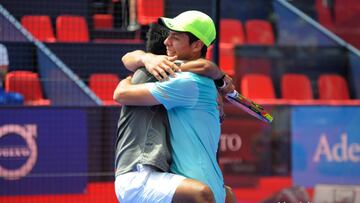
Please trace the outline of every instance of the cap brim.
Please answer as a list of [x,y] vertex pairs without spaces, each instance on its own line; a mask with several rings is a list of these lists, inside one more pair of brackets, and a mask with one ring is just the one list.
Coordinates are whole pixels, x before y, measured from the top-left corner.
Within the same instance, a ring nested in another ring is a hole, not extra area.
[[160,17],[162,18],[158,18],[158,24],[162,25],[173,31],[184,32],[185,32],[184,28],[177,23],[174,19],[170,18]]

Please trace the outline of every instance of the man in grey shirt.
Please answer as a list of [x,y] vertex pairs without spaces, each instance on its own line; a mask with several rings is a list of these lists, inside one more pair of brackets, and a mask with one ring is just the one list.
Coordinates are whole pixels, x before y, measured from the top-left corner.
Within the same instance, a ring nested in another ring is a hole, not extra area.
[[[131,171],[135,169],[137,164],[144,164],[153,166],[159,170],[164,171],[168,171],[171,160],[170,148],[168,135],[170,131],[169,121],[168,120],[166,110],[162,105],[150,106],[128,106],[124,105],[121,110],[118,124],[116,144],[116,156],[115,165],[116,171],[115,175],[123,174]],[[146,50],[149,52],[160,55],[166,55],[166,50],[165,45],[162,43],[168,35],[168,31],[157,24],[151,24],[147,36]],[[154,76],[147,72],[145,68],[140,68],[135,73],[132,79],[132,83],[136,84],[140,83],[153,82],[158,81]]]

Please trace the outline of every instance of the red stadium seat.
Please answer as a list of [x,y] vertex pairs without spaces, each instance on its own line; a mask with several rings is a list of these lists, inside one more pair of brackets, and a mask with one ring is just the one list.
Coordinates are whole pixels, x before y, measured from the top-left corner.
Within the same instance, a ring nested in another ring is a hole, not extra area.
[[324,100],[346,100],[350,99],[348,85],[346,79],[340,75],[334,74],[322,74],[318,79],[318,83],[319,99]]
[[287,73],[282,76],[281,83],[281,94],[283,99],[305,100],[309,100],[313,99],[313,95],[311,85],[310,79],[305,75],[303,74]]
[[56,40],[54,36],[54,34],[51,22],[50,17],[45,15],[26,15],[21,18],[21,24],[36,38],[40,41],[47,42],[55,42]]
[[159,17],[160,16],[164,16],[164,0],[137,0],[137,20],[140,25],[147,25],[151,23],[156,22]]
[[240,90],[241,88],[241,93],[246,97],[247,97],[251,99],[274,99],[276,98],[273,85],[272,80],[268,75],[260,74],[247,74],[242,77]]
[[7,74],[5,80],[5,90],[8,91],[13,92],[17,92],[23,95],[24,96],[25,104],[32,105],[50,105],[50,100],[44,99],[42,88],[38,74],[33,72],[27,71],[12,71]]
[[220,43],[242,44],[244,44],[245,40],[244,32],[242,22],[236,19],[221,19],[220,24]]
[[92,91],[103,101],[105,105],[114,105],[118,104],[113,100],[113,95],[114,91],[120,80],[118,76],[116,74],[104,73],[95,73],[90,75],[89,82],[89,86]]
[[253,19],[251,20],[247,20],[245,23],[245,28],[247,39],[247,43],[249,44],[262,45],[274,45],[275,41],[272,26],[269,22],[264,20]]
[[84,17],[80,16],[64,15],[62,15],[57,17],[56,22],[56,28],[57,38],[59,42],[89,42],[89,33],[87,23]]
[[94,14],[93,17],[93,25],[94,29],[112,29],[113,27],[113,16],[110,14]]

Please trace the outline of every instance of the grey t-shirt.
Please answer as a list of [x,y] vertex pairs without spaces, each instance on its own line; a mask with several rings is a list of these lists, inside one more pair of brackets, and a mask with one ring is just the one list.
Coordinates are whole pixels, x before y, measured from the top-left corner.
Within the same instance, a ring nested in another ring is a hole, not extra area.
[[[121,108],[120,117],[118,123],[115,154],[115,176],[129,172],[135,169],[137,164],[143,164],[150,165],[161,171],[168,171],[171,161],[170,140],[169,142],[170,127],[166,109],[161,105],[154,106],[124,106]],[[135,84],[156,81],[156,80],[151,74],[147,72],[145,68],[140,68],[135,73],[131,82]]]

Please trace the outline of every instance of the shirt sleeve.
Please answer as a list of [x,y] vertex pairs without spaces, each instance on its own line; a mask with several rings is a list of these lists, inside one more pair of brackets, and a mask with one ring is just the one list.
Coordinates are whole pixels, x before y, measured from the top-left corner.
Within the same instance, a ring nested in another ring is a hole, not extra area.
[[145,83],[151,93],[158,102],[164,105],[166,109],[169,109],[181,106],[184,107],[192,107],[198,101],[199,91],[197,84],[193,77],[187,73],[177,73],[175,77],[170,77],[169,81],[150,83]]

